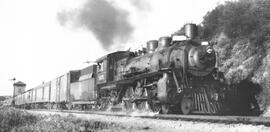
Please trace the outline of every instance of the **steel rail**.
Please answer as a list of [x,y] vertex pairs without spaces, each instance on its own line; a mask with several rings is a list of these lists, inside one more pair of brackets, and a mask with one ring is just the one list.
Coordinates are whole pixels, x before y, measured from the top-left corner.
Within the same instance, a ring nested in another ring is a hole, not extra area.
[[152,116],[141,113],[140,113],[137,115],[133,115],[130,113],[120,112],[116,112],[92,111],[88,111],[68,110],[49,110],[41,109],[38,109],[34,110],[26,110],[29,111],[42,111],[60,113],[80,114],[92,114],[109,116],[128,117],[148,118],[151,119],[170,120],[188,121],[207,122],[214,123],[233,124],[237,124],[241,123],[244,124],[259,125],[270,126],[270,117],[262,117],[242,116],[226,116],[206,115],[187,115],[163,114],[156,114]]

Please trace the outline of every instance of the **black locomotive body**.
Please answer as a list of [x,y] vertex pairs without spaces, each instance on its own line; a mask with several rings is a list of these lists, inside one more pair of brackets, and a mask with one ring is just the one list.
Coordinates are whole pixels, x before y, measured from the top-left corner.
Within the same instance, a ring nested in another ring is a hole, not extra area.
[[[162,113],[177,112],[181,112],[185,114],[192,112],[196,112],[214,114],[220,112],[224,103],[224,92],[225,88],[219,81],[214,79],[213,75],[215,72],[216,56],[214,51],[210,45],[201,45],[200,41],[193,40],[173,41],[172,42],[171,37],[161,37],[155,50],[148,49],[146,54],[142,55],[136,56],[130,52],[117,52],[109,55],[97,61],[99,69],[104,71],[97,74],[97,82],[104,82],[98,85],[100,92],[100,98],[103,104],[109,105],[120,104],[125,105],[125,109],[134,109],[134,107],[141,109],[150,109],[153,111],[161,111]],[[155,44],[158,42],[152,41],[148,44]],[[105,67],[104,64],[108,64]]]
[[[206,44],[196,37],[197,35],[196,25],[188,23],[185,27],[185,31],[184,35],[173,35],[170,37],[162,37],[158,40],[152,40],[147,43],[147,49],[139,52],[123,51],[118,51],[104,56],[97,60],[96,64],[82,70],[74,71],[68,73],[66,79],[61,78],[48,82],[49,95],[44,102],[50,106],[67,106],[64,108],[73,109],[79,107],[85,109],[90,109],[103,110],[112,109],[131,110],[135,109],[144,110],[149,110],[166,114],[169,113],[178,113],[187,114],[191,113],[214,114],[220,114],[228,112],[233,113],[238,110],[236,102],[231,99],[238,100],[239,92],[238,88],[233,88],[225,84],[216,66],[217,60],[216,53],[210,44]],[[65,95],[65,100],[54,101],[52,97],[57,98],[57,95]],[[252,103],[246,101],[245,108],[250,112]],[[27,97],[29,98],[27,104],[36,103],[31,101],[32,97]],[[34,93],[35,88],[26,92]],[[245,100],[244,96],[240,96],[241,100]],[[21,106],[27,103],[20,103]],[[26,95],[33,96],[33,94]]]

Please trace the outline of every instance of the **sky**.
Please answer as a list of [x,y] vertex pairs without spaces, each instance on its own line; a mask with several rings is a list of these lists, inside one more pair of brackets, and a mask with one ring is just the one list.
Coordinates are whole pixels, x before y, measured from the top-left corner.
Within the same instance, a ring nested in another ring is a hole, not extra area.
[[167,36],[180,29],[186,23],[201,23],[205,14],[214,8],[219,4],[223,4],[224,0],[79,0],[0,0],[0,91],[0,95],[12,95],[13,91],[13,81],[8,80],[15,77],[17,81],[21,81],[27,84],[26,89],[30,89],[40,84],[51,80],[71,70],[76,70],[89,66],[85,61],[94,61],[98,58],[104,56],[105,54],[119,50],[126,50],[130,48],[134,50],[145,46],[145,43],[149,40],[157,39],[162,36]]

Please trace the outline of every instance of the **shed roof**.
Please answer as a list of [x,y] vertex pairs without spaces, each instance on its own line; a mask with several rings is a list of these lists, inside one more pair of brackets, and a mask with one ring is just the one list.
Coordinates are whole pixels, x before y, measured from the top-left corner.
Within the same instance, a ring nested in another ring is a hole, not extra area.
[[26,84],[21,81],[19,81],[13,84],[15,86],[26,86]]

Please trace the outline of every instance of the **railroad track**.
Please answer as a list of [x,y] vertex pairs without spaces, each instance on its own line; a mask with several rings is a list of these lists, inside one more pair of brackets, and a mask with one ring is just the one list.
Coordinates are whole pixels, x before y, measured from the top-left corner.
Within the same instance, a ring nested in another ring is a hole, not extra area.
[[166,114],[168,115],[149,113],[135,113],[115,112],[110,112],[90,111],[86,111],[66,110],[49,110],[40,109],[36,110],[28,110],[31,111],[47,111],[57,113],[61,113],[80,114],[93,114],[109,116],[128,117],[148,118],[152,119],[171,120],[193,121],[204,122],[218,123],[231,124],[240,124],[238,123],[246,124],[259,125],[270,126],[270,117],[261,117],[241,116],[225,116],[205,115],[184,115]]

